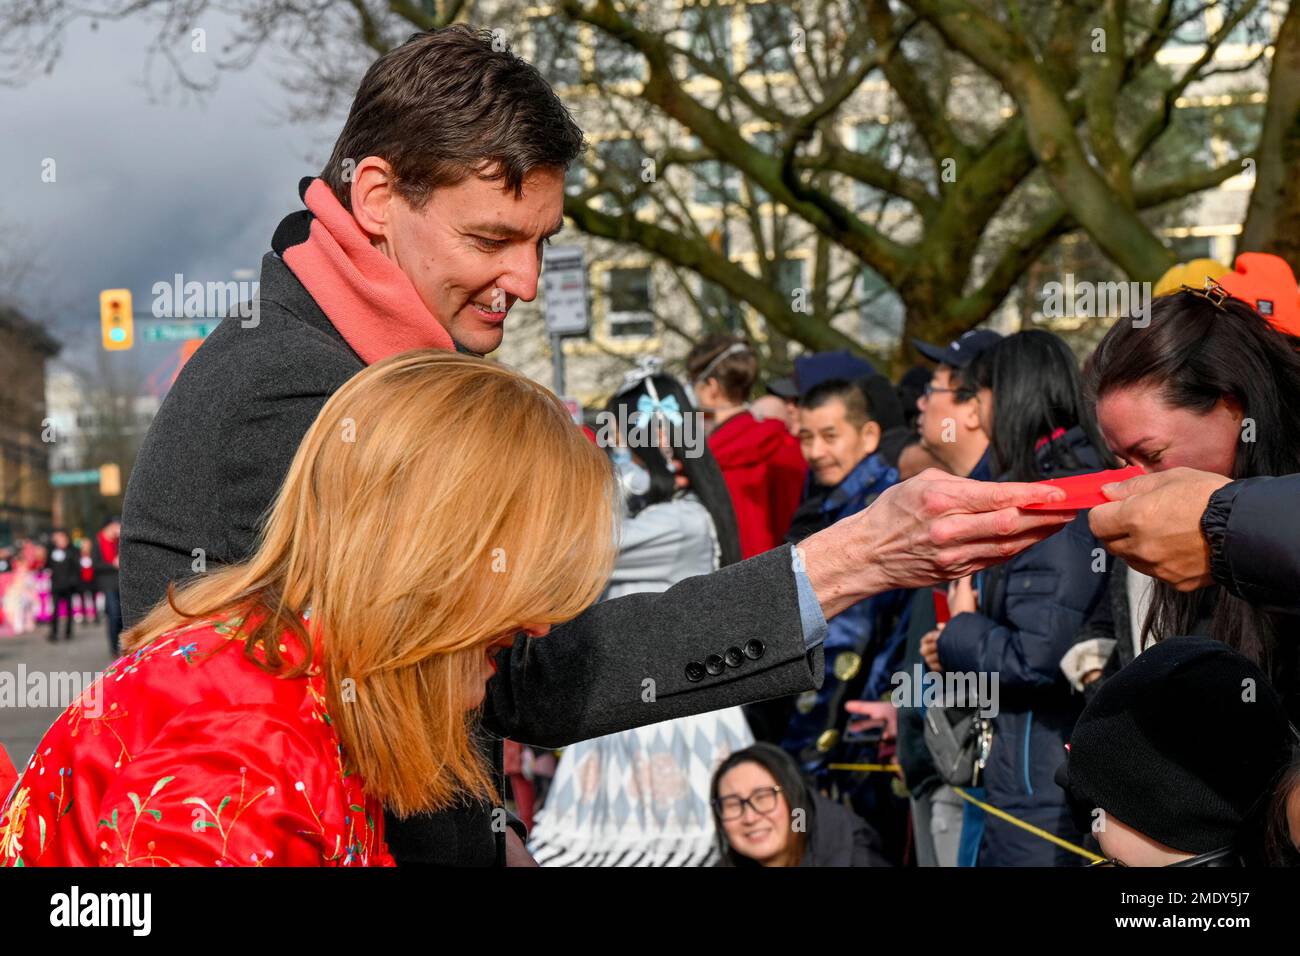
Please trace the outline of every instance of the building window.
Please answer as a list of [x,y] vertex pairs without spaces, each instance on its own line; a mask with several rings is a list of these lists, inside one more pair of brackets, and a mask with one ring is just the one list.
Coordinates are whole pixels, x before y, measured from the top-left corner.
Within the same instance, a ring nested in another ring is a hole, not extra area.
[[775,264],[775,273],[778,288],[785,298],[788,304],[793,302],[793,296],[797,290],[805,290],[804,275],[804,259],[780,259]]
[[596,78],[601,82],[615,82],[645,79],[645,62],[639,53],[600,30],[594,29],[594,58]]
[[749,54],[750,62],[767,72],[789,72],[792,67],[791,45],[794,41],[797,24],[794,12],[786,6],[772,2],[749,5],[748,12],[750,31]]
[[[747,138],[753,147],[770,156],[777,156],[779,147],[775,132],[771,130],[760,130],[749,133]],[[754,202],[761,204],[771,201],[771,195],[759,185],[751,183],[751,192]]]
[[567,195],[573,196],[580,195],[587,187],[587,170],[585,164],[578,160],[574,160],[565,171],[565,191]]
[[649,337],[655,334],[655,325],[652,311],[651,274],[648,267],[610,269],[607,274],[608,311],[607,316],[607,329],[609,337]]
[[738,202],[740,197],[740,178],[738,170],[717,160],[705,160],[694,165],[694,201],[700,204],[714,206]]
[[711,281],[702,279],[699,294],[699,301],[708,325],[721,326],[731,333],[740,331],[742,324],[742,315],[739,306],[726,290]]
[[569,86],[581,83],[580,41],[577,25],[563,17],[549,16],[530,19],[530,25],[534,48],[533,63],[545,78],[554,86]]
[[[1205,5],[1201,5],[1201,0],[1191,0],[1191,2],[1175,2],[1171,16],[1172,22],[1182,22],[1170,39],[1172,44],[1197,46],[1205,44],[1209,36]],[[1193,12],[1194,7],[1202,8]]]
[[633,138],[607,140],[599,144],[596,149],[602,165],[602,183],[612,195],[616,206],[626,210],[635,210],[645,207],[647,198],[642,192],[643,184],[640,177],[645,154],[639,142]]
[[[699,59],[712,65],[717,72],[730,74],[731,25],[730,21],[731,11],[730,7],[708,6],[690,6],[682,9],[680,46],[687,48]],[[687,70],[687,76],[704,75],[691,64]]]
[[859,339],[867,343],[895,342],[902,331],[905,312],[905,306],[891,285],[876,272],[865,266],[860,274]]
[[1171,239],[1170,244],[1178,263],[1185,263],[1197,258],[1213,258],[1214,244],[1212,236],[1186,236]]

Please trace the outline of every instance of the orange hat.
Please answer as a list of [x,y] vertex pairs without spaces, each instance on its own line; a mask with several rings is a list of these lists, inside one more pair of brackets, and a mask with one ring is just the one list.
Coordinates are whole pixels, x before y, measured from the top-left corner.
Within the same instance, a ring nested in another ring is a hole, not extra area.
[[1277,330],[1287,335],[1300,336],[1300,294],[1294,274],[1285,260],[1273,254],[1246,252],[1237,257],[1234,271],[1227,272],[1218,278],[1218,282],[1229,294],[1250,304]]

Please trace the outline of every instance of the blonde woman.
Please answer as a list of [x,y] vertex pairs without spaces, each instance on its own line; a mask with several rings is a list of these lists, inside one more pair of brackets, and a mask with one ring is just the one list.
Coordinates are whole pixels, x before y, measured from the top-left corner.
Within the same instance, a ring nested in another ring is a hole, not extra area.
[[[127,652],[46,733],[0,816],[0,862],[12,865],[384,865],[393,862],[385,844],[383,807],[400,817],[446,808],[463,796],[500,803],[471,731],[498,653],[522,632],[536,638],[578,614],[600,595],[613,561],[616,495],[611,467],[549,392],[506,367],[444,351],[416,351],[375,364],[346,383],[326,404],[300,446],[255,552],[248,561],[204,574],[170,596],[122,639]],[[529,462],[529,468],[501,467],[502,462]]]

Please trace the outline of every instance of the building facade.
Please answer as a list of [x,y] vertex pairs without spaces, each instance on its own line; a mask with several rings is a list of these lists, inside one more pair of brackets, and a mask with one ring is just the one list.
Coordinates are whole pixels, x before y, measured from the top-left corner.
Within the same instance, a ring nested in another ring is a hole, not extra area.
[[53,522],[53,490],[50,484],[50,453],[53,431],[47,415],[46,396],[46,362],[59,354],[61,346],[38,325],[12,307],[0,305],[0,545],[48,530]]

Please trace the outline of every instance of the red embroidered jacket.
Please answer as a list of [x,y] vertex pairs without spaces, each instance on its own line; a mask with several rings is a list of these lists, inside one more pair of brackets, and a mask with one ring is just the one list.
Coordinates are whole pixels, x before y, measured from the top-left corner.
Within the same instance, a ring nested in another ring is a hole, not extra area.
[[[323,866],[394,865],[383,839],[383,812],[356,774],[344,774],[339,741],[329,719],[319,669],[293,680],[270,675],[245,657],[238,618],[225,622],[205,622],[179,629],[116,661],[48,730],[0,813],[0,866],[79,866],[254,865]],[[295,643],[285,641],[286,656],[292,656]]]

